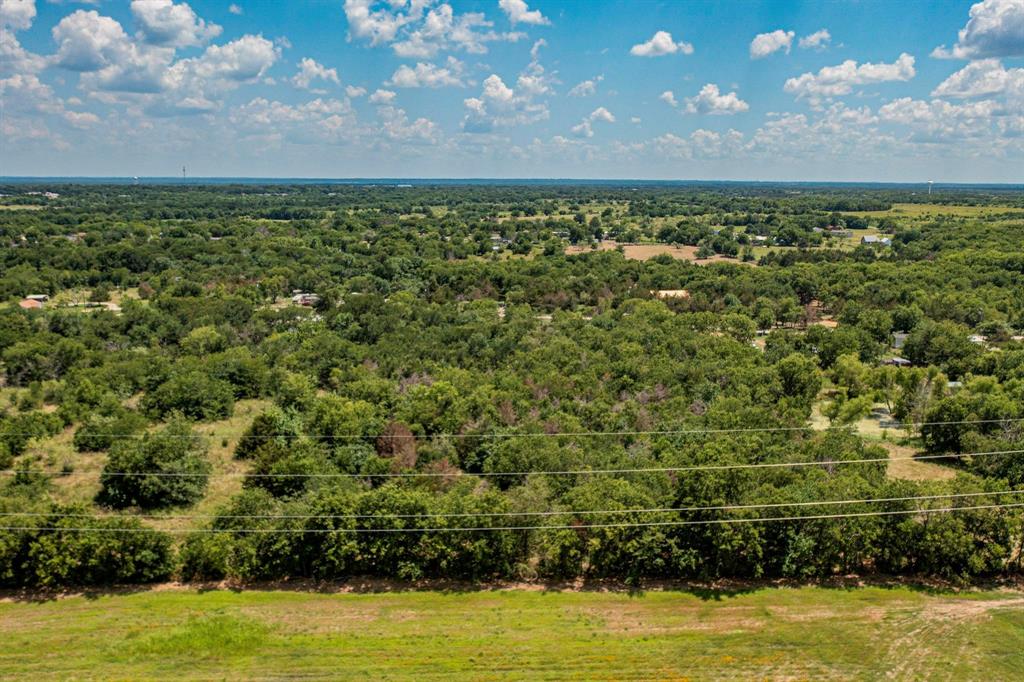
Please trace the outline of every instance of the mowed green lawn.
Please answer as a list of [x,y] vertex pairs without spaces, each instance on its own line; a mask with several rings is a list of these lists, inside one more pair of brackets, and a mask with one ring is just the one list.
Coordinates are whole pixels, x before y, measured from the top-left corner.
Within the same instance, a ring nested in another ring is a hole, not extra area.
[[320,677],[334,679],[578,679],[582,680],[777,679],[914,679],[965,680],[1020,679],[1024,674],[1024,592],[933,593],[902,588],[869,587],[852,589],[772,588],[740,593],[653,591],[643,593],[511,591],[348,593],[168,590],[34,602],[7,599],[0,603],[0,678],[43,679],[95,678],[110,679],[268,679]]

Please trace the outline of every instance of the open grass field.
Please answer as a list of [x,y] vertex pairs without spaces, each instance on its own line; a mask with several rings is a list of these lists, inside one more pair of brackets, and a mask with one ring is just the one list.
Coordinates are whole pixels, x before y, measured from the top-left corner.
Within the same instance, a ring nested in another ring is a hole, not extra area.
[[[626,258],[634,260],[647,260],[659,255],[666,254],[676,259],[686,260],[700,264],[719,262],[726,262],[750,265],[756,265],[752,262],[744,263],[740,258],[730,258],[720,255],[716,255],[703,259],[697,259],[698,247],[693,246],[650,243],[652,244],[622,244],[623,253]],[[566,255],[572,255],[586,253],[595,250],[609,251],[617,249],[618,245],[614,240],[602,240],[594,250],[589,245],[574,245],[566,248]]]
[[889,211],[852,211],[846,213],[867,217],[907,217],[911,218],[927,216],[936,216],[940,215],[962,217],[977,217],[1002,214],[1010,212],[1024,214],[1020,208],[1011,206],[997,206],[989,205],[983,206],[918,203],[895,203]]
[[0,677],[7,679],[282,679],[307,678],[401,680],[554,680],[819,679],[994,680],[1019,679],[1024,669],[1024,591],[1004,590],[958,594],[900,587],[819,588],[807,587],[736,591],[564,592],[539,590],[364,593],[166,589],[101,596],[77,596],[48,601],[0,599]]

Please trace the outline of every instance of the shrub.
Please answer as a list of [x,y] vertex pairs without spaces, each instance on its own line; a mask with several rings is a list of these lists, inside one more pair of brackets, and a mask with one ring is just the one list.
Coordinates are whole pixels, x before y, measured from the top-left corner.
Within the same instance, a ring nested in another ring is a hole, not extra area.
[[144,430],[148,424],[148,420],[143,416],[135,412],[127,410],[119,414],[111,416],[104,416],[92,415],[76,429],[73,439],[73,445],[78,452],[93,452],[109,450],[115,442],[128,438]]
[[274,442],[284,445],[288,445],[296,440],[301,434],[301,423],[296,414],[276,408],[271,408],[255,417],[249,427],[240,439],[235,449],[234,456],[239,459],[251,459],[260,448],[270,442]]
[[185,420],[176,418],[160,431],[146,434],[140,439],[127,439],[114,445],[100,478],[101,488],[98,498],[98,503],[117,508],[136,506],[148,509],[192,504],[202,497],[207,486],[210,464],[205,458],[206,445]]
[[233,413],[234,395],[231,385],[224,381],[213,379],[200,371],[192,371],[173,376],[143,397],[141,405],[144,412],[154,418],[162,418],[173,412],[178,412],[187,417],[201,421],[205,421],[228,418]]
[[[106,585],[122,583],[146,583],[170,578],[174,566],[170,535],[143,526],[137,519],[117,518],[86,518],[65,516],[69,511],[81,513],[81,509],[54,508],[54,516],[40,518],[38,528],[0,533],[0,584],[11,586],[30,586]],[[78,527],[86,527],[97,530],[81,531]]]

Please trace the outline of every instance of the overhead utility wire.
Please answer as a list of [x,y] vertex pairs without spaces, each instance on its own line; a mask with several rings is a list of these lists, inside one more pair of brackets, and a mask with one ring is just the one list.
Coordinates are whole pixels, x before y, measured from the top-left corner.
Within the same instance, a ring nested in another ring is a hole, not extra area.
[[[286,479],[351,479],[384,478],[410,479],[423,478],[488,477],[543,475],[601,475],[639,473],[681,473],[686,472],[844,465],[904,461],[916,461],[962,457],[975,457],[1020,454],[1024,454],[1024,449],[1010,450],[913,456],[881,457],[843,460],[814,460],[810,461],[693,465],[665,467],[646,467],[603,469],[545,470],[467,473],[462,471],[444,472],[318,473],[254,473],[236,472],[198,473],[165,471],[143,472],[116,471],[112,472],[102,471],[100,476],[121,477],[194,478],[202,477],[219,478]],[[23,475],[42,475],[65,476],[66,472],[27,469],[15,470],[0,470],[0,475],[12,476]]]
[[532,516],[541,517],[605,514],[613,515],[647,513],[684,513],[706,511],[727,511],[776,508],[850,505],[980,497],[1024,494],[1024,489],[1014,490],[935,494],[930,495],[876,498],[740,504],[703,506],[591,510],[559,510],[504,512],[465,512],[402,514],[235,514],[196,514],[190,515],[168,514],[93,514],[78,512],[1,512],[0,519],[5,517],[117,519],[176,520],[197,520],[201,519],[240,520],[380,519],[384,520],[407,519],[488,517],[488,518]]

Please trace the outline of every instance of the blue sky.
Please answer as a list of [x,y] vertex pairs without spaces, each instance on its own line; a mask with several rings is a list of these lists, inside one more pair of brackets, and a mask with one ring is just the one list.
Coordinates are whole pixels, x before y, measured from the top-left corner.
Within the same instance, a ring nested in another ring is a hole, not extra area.
[[1024,0],[917,2],[754,2],[486,0],[258,0],[176,2],[172,0],[0,0],[0,94],[4,107],[0,136],[0,175],[176,175],[185,164],[192,176],[326,177],[520,177],[1024,182]]

